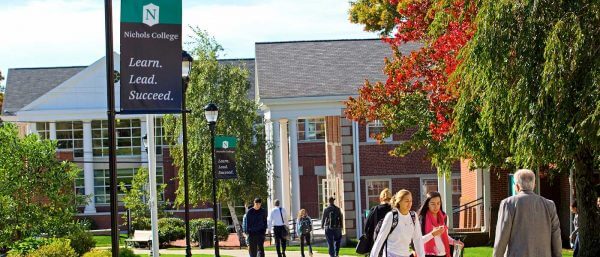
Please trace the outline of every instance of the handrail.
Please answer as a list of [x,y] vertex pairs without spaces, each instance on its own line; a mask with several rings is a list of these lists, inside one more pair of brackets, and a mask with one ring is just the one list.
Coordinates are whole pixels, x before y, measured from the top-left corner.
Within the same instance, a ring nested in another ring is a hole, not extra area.
[[[483,197],[482,197],[475,200],[459,206],[457,208],[453,208],[452,213],[458,213],[467,210],[467,209],[482,205],[484,204],[483,201]],[[477,204],[472,204],[477,202],[478,202]]]

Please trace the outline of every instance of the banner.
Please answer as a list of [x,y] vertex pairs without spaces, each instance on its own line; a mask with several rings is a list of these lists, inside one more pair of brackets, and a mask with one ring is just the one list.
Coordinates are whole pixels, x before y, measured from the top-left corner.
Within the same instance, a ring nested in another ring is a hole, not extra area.
[[121,0],[121,6],[120,47],[121,51],[120,62],[120,109],[121,114],[136,113],[140,114],[149,113],[176,113],[181,112],[182,91],[182,38],[182,5],[181,0]]
[[237,178],[235,156],[237,141],[236,137],[222,136],[216,136],[215,139],[215,151],[216,171],[216,175],[218,179],[233,179]]

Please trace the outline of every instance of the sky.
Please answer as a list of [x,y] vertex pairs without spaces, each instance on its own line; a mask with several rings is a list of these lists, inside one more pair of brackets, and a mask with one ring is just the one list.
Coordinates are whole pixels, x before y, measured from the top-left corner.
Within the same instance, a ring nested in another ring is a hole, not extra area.
[[[350,23],[348,19],[349,0],[183,0],[183,33],[184,47],[191,33],[190,25],[205,30],[225,48],[220,58],[254,58],[254,42],[337,39],[376,38],[377,34],[364,32],[362,26]],[[105,55],[104,0],[0,0],[0,69],[6,78],[8,68],[78,66],[83,66],[91,64]],[[113,0],[113,39],[115,51],[119,51],[120,0]]]

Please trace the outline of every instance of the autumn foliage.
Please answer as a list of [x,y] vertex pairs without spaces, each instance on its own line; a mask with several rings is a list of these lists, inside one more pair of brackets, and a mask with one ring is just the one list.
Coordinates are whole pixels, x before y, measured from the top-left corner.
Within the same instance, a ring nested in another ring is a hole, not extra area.
[[[472,21],[477,11],[474,4],[465,5],[465,0],[445,1],[423,0],[396,0],[382,1],[373,0],[353,2],[350,12],[352,22],[365,24],[366,30],[379,31],[383,41],[390,45],[393,52],[393,58],[386,58],[384,71],[388,77],[386,81],[373,84],[367,81],[359,91],[359,97],[348,99],[346,116],[357,121],[382,120],[386,126],[393,130],[392,124],[404,119],[401,124],[417,126],[421,123],[405,119],[427,119],[428,127],[418,129],[426,129],[430,140],[442,141],[452,128],[452,110],[457,98],[455,84],[451,81],[452,75],[460,61],[457,57],[459,51],[472,36],[475,30]],[[399,50],[403,44],[417,42],[422,47],[404,56]],[[425,103],[406,106],[415,110],[405,109],[398,113],[397,106],[410,100]],[[391,131],[386,129],[387,133],[397,133],[402,131]],[[392,20],[394,24],[386,24]],[[402,126],[401,130],[410,126]],[[388,31],[391,27],[395,31]]]

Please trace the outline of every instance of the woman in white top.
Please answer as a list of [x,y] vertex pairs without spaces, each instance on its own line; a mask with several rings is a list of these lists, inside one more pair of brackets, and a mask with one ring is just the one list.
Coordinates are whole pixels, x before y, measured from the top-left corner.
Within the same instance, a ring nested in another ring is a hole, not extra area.
[[449,257],[451,256],[449,244],[465,246],[462,242],[455,240],[448,235],[448,229],[446,225],[446,215],[441,207],[441,196],[439,192],[434,191],[428,193],[425,201],[419,212],[419,218],[421,225],[421,231],[423,235],[422,239],[425,251],[425,257]]
[[[411,256],[410,243],[413,242],[417,256],[424,257],[424,251],[422,241],[422,236],[419,221],[416,217],[416,213],[410,210],[412,206],[412,196],[409,190],[401,189],[392,199],[392,211],[387,213],[382,223],[380,231],[377,233],[375,242],[371,251],[370,257],[378,257],[381,251],[383,256],[388,257],[407,257]],[[392,229],[395,222],[396,226]]]

